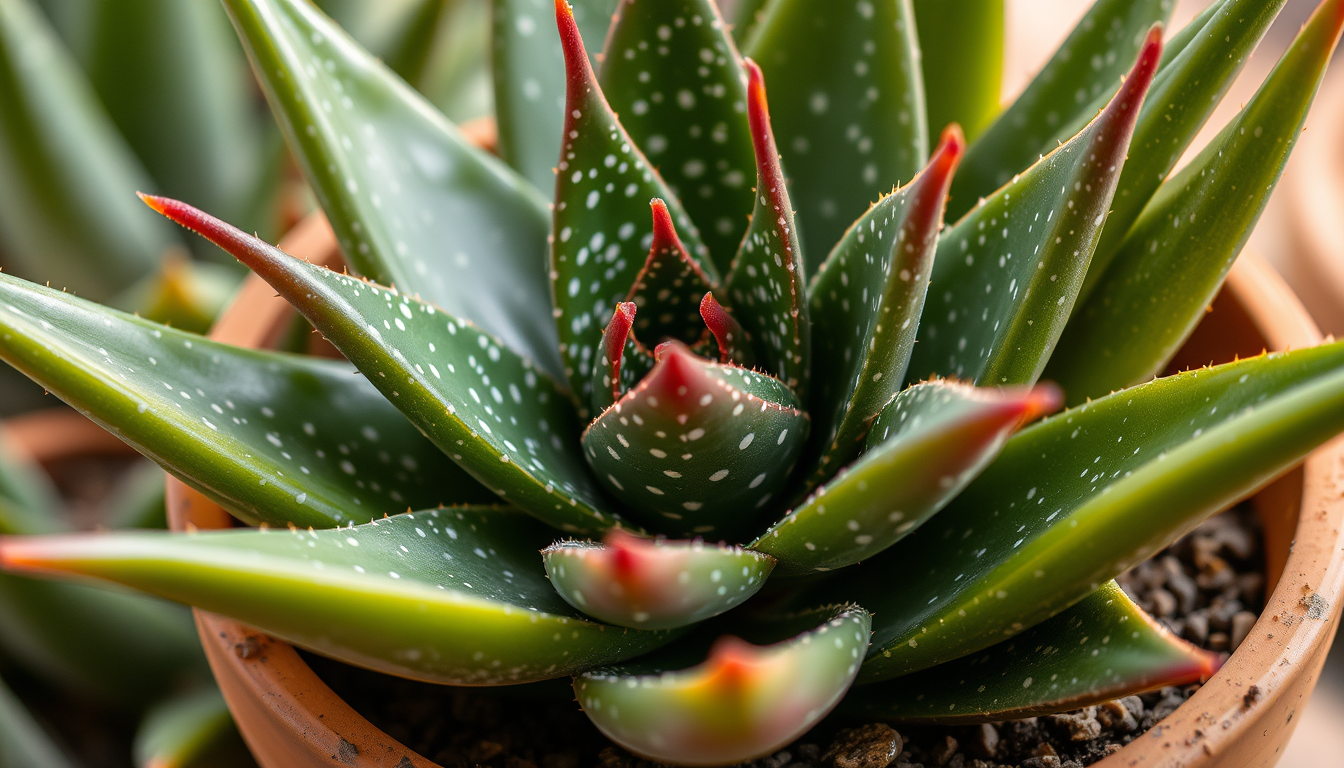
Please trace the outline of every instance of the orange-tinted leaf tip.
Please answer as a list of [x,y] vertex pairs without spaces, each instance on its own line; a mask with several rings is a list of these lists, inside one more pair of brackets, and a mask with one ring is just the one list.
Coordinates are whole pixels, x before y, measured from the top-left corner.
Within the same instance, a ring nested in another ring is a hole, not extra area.
[[744,58],[744,65],[748,78],[748,108],[749,126],[753,141],[758,169],[762,177],[768,179],[772,176],[773,166],[778,166],[778,156],[771,125],[763,73],[758,64],[749,58]]
[[1024,400],[1023,407],[1022,424],[1028,423],[1058,410],[1064,404],[1064,394],[1061,388],[1052,382],[1043,382],[1034,386]]
[[225,222],[183,202],[174,199],[137,193],[149,207],[182,226],[193,231],[209,240],[248,266],[254,268],[264,256],[270,256],[264,250],[272,247]]

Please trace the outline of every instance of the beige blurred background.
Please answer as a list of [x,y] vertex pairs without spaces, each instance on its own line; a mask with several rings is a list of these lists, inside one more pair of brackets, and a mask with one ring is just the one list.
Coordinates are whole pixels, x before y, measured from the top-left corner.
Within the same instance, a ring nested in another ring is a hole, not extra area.
[[[1278,188],[1247,245],[1264,256],[1285,276],[1326,332],[1344,337],[1344,52],[1338,51]],[[1022,90],[1088,8],[1091,0],[1006,0],[1006,46],[1003,96],[1009,101]],[[1339,638],[1318,687],[1278,768],[1344,768],[1344,638]],[[1207,126],[1186,156],[1198,152],[1253,94],[1315,6],[1318,0],[1290,0]],[[1208,4],[1208,0],[1177,0],[1172,29],[1178,29]]]

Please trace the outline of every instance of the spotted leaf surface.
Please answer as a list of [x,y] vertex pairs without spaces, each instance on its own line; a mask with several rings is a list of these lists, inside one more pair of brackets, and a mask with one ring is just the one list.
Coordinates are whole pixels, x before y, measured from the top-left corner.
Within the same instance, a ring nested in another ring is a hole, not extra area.
[[765,14],[743,49],[757,61],[774,87],[773,116],[781,149],[786,153],[791,189],[797,201],[805,252],[815,259],[830,251],[848,227],[883,192],[914,176],[924,164],[928,153],[924,98],[913,12],[909,0],[849,0],[836,4],[799,0],[779,0],[766,6]]
[[1196,158],[1160,188],[1121,244],[1111,266],[1070,323],[1047,373],[1065,388],[1074,403],[1149,379],[1161,372],[1203,316],[1269,200],[1301,130],[1344,23],[1344,2],[1334,0],[1321,5],[1249,104]]
[[[493,43],[491,48],[495,103],[498,123],[500,156],[549,198],[556,182],[555,169],[563,141],[566,92],[564,56],[560,40],[553,29],[554,0],[492,0]],[[619,0],[575,0],[570,5],[588,51],[600,52]]]
[[717,267],[726,269],[739,244],[753,206],[751,181],[755,166],[746,105],[746,89],[740,57],[713,0],[621,0],[605,47],[599,75],[602,89],[630,136],[644,152],[701,230],[702,239]]
[[4,683],[0,680],[0,766],[48,766],[52,768],[73,768],[73,764],[22,703]]
[[974,207],[979,198],[988,196],[1033,164],[1055,136],[1078,115],[1090,119],[1097,111],[1086,112],[1095,98],[1113,92],[1144,46],[1151,26],[1169,19],[1175,4],[1172,0],[1098,0],[1024,91],[968,149],[963,165],[953,184],[948,214],[955,220]]
[[601,329],[616,301],[625,301],[646,261],[652,242],[652,225],[648,206],[652,198],[664,199],[682,241],[710,280],[718,280],[695,228],[663,180],[628,135],[605,98],[591,68],[574,18],[565,0],[556,0],[555,13],[565,53],[567,76],[565,136],[557,169],[551,250],[551,280],[562,358],[571,385],[584,405],[590,400],[591,376]]
[[1088,297],[1105,274],[1135,222],[1220,101],[1283,6],[1285,0],[1226,0],[1212,4],[1165,46],[1163,60],[1135,126],[1128,159],[1121,174],[1104,229],[1080,293],[1079,302]]
[[0,357],[182,479],[199,488],[249,523],[328,527],[405,510],[407,506],[493,498],[449,462],[367,383],[353,376],[349,366],[279,354],[241,350],[125,315],[53,290],[0,275]]
[[308,3],[298,0],[227,0],[226,5],[290,145],[353,266],[371,279],[425,299],[462,318],[475,322],[548,371],[560,372],[553,323],[546,315],[549,291],[544,272],[547,224],[544,200],[498,160],[467,144],[460,133],[425,100]]
[[920,526],[951,500],[995,458],[1013,431],[1021,424],[1058,407],[1062,396],[1053,387],[990,389],[936,381],[916,385],[895,396],[873,422],[865,454],[759,538],[751,547],[777,557],[779,575],[794,576],[848,566],[876,555]]
[[790,196],[772,129],[762,71],[749,59],[746,64],[749,81],[748,109],[757,165],[756,199],[750,223],[727,280],[727,289],[739,319],[759,355],[763,370],[780,379],[801,398],[806,396],[806,385],[810,375],[811,333],[803,269],[804,262]]
[[913,0],[917,29],[929,135],[936,135],[952,122],[958,123],[968,140],[974,140],[985,130],[999,112],[1004,53],[1004,0]]
[[746,369],[709,362],[674,341],[660,347],[653,371],[587,428],[583,435],[584,456],[605,487],[627,505],[630,514],[671,535],[729,536],[750,528],[766,505],[783,489],[805,443],[809,420],[790,391],[777,380]]
[[866,716],[912,721],[961,722],[993,722],[1071,710],[1163,687],[1185,685],[1209,678],[1221,665],[1219,657],[1178,638],[1141,609],[1112,581],[1064,612],[1012,638],[970,656],[896,680],[858,688],[845,701],[846,710]]
[[668,633],[617,629],[582,618],[563,601],[547,581],[536,553],[554,533],[522,514],[502,508],[467,507],[408,513],[350,528],[321,530],[238,530],[194,534],[136,533],[0,539],[0,568],[59,577],[89,577],[120,584],[237,619],[268,634],[332,658],[389,674],[436,683],[484,685],[518,683],[554,678],[646,652],[672,638]]
[[651,204],[653,225],[652,240],[646,261],[626,299],[644,310],[634,321],[634,331],[647,344],[657,344],[668,337],[690,344],[700,339],[706,329],[700,313],[700,299],[713,287],[678,236],[669,211],[663,200],[654,199]]
[[610,624],[641,629],[670,629],[693,624],[731,610],[759,591],[775,564],[770,556],[733,546],[695,541],[646,540],[615,531],[601,545],[589,542],[561,542],[542,551],[547,574],[556,590],[569,604],[588,615]]
[[105,302],[153,270],[164,250],[177,242],[171,231],[137,211],[131,194],[154,186],[99,104],[92,89],[30,0],[13,0],[0,6],[0,102],[6,106],[0,112],[0,244],[4,249],[6,270],[37,282],[48,282]]
[[814,338],[812,413],[817,417],[819,456],[813,459],[811,483],[824,481],[858,455],[871,421],[902,387],[925,300],[947,189],[965,143],[955,126],[946,133],[928,168],[908,185],[883,198],[850,228],[810,283],[808,295]]
[[580,705],[601,731],[624,748],[650,760],[687,765],[719,765],[739,762],[771,753],[803,734],[837,704],[854,679],[869,638],[870,616],[862,608],[848,607],[816,614],[819,624],[799,635],[768,646],[756,646],[729,635],[718,640],[702,663],[685,669],[660,669],[655,662],[589,673],[575,678],[575,691]]
[[1175,540],[1208,516],[1257,490],[1344,427],[1344,342],[1315,348],[1260,357],[1156,380],[1062,413],[1013,437],[997,460],[937,516],[885,554],[853,569],[846,595],[866,600],[876,618],[874,646],[862,675],[869,681],[891,678],[973,653],[1061,612],[1116,575]]
[[906,381],[917,381],[934,374],[955,377],[984,385],[1032,384],[1037,379],[1064,328],[1102,228],[1137,115],[1161,54],[1160,29],[1153,29],[1121,90],[1087,128],[1002,188],[940,236],[925,315]]
[[380,392],[453,461],[494,492],[556,527],[573,532],[601,532],[618,520],[604,511],[602,497],[573,448],[579,432],[570,401],[549,377],[486,332],[427,303],[362,280],[309,264],[180,202],[153,198],[146,200],[159,211],[217,243],[266,280],[346,356]]

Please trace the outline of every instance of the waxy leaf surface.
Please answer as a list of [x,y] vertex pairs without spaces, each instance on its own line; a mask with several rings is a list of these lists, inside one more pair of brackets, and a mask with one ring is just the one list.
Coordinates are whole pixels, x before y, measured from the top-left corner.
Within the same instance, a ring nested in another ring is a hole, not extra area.
[[653,370],[585,430],[582,440],[586,459],[606,488],[629,507],[629,514],[660,531],[675,535],[729,536],[751,528],[762,508],[783,489],[807,439],[808,421],[791,392],[776,380],[748,369],[711,362],[697,356],[677,342],[661,346]]
[[[925,314],[906,381],[914,382],[935,374],[996,386],[1033,383],[1037,379],[1064,328],[1102,228],[1137,115],[1161,54],[1160,29],[1153,29],[1121,90],[1087,128],[1002,188],[940,236]],[[956,178],[966,172],[964,162]]]
[[993,644],[1053,616],[1189,530],[1207,516],[1254,492],[1344,427],[1344,342],[1289,353],[1273,354],[1160,379],[1062,413],[1013,437],[995,462],[928,524],[880,557],[853,569],[846,595],[864,600],[876,616],[874,647],[862,674],[867,681],[886,679],[955,659]]
[[1200,154],[1160,188],[1119,247],[1112,264],[1067,327],[1046,374],[1064,387],[1071,402],[1079,402],[1146,380],[1160,373],[1201,319],[1258,220],[1283,171],[1344,24],[1344,2],[1333,0],[1321,5],[1249,104]]
[[89,85],[30,0],[10,0],[0,5],[0,130],[0,237],[7,270],[41,283],[48,281],[104,302],[152,271],[164,250],[177,243],[171,231],[138,210],[132,195],[136,190],[153,188],[150,180],[103,111]]
[[252,236],[177,201],[148,199],[148,204],[227,250],[268,282],[346,356],[382,394],[451,459],[492,491],[554,526],[570,532],[600,532],[616,523],[616,518],[603,512],[603,500],[573,447],[580,431],[571,404],[553,380],[490,334],[429,304],[389,289],[294,258]]
[[739,244],[753,206],[751,181],[755,166],[748,122],[742,62],[713,0],[621,0],[604,50],[600,76],[601,88],[631,137],[647,156],[698,226],[704,243],[718,270],[725,271]]
[[965,144],[957,129],[950,128],[926,169],[907,186],[883,198],[850,227],[809,285],[808,295],[814,338],[812,412],[817,420],[818,456],[810,462],[810,485],[827,479],[858,455],[871,421],[903,386],[927,291],[948,185]]
[[802,399],[806,398],[806,386],[810,376],[811,340],[803,257],[789,192],[772,129],[763,76],[756,64],[748,59],[748,109],[757,167],[756,198],[750,224],[735,259],[726,284],[736,315],[761,358],[762,370],[780,379]]
[[769,556],[725,544],[708,544],[700,540],[690,541],[648,540],[613,531],[601,545],[590,542],[561,542],[542,551],[547,574],[558,593],[572,606],[590,616],[615,625],[643,629],[670,629],[694,624],[733,609],[756,593],[769,575],[775,562]]
[[912,177],[924,166],[928,151],[923,88],[914,20],[909,0],[833,4],[804,0],[779,0],[768,5],[744,50],[759,63],[772,88],[772,113],[780,146],[787,155],[788,173],[802,224],[801,236],[808,258],[819,259],[839,241],[846,229],[883,192]]
[[575,691],[580,705],[602,732],[629,751],[648,759],[685,765],[719,765],[739,762],[771,753],[797,738],[828,713],[840,700],[857,673],[869,637],[870,617],[862,608],[852,607],[816,612],[814,626],[796,637],[761,647],[730,636],[719,639],[703,663],[685,669],[660,669],[656,661],[589,673],[575,678]]
[[1096,111],[1086,112],[1096,97],[1112,93],[1142,49],[1152,25],[1168,20],[1176,3],[1171,0],[1098,0],[1024,91],[967,150],[966,157],[952,187],[948,215],[955,220],[974,207],[979,198],[986,197],[1032,165],[1059,131],[1081,114],[1089,120]]
[[699,340],[706,330],[700,311],[700,300],[713,287],[677,235],[670,213],[664,201],[655,199],[651,202],[653,224],[652,239],[647,259],[626,298],[644,310],[634,321],[633,330],[645,344],[656,344],[668,338],[676,339],[691,344]]
[[471,145],[427,101],[361,48],[320,12],[302,0],[226,0],[227,7],[277,117],[351,264],[371,279],[425,299],[462,318],[475,322],[548,371],[560,372],[553,324],[546,311],[549,291],[544,272],[547,224],[544,200],[499,161]]
[[1112,581],[1064,612],[1012,638],[970,656],[891,681],[859,687],[846,698],[845,709],[861,716],[913,721],[960,722],[993,722],[1070,710],[1159,688],[1199,682],[1213,674],[1220,665],[1218,656],[1178,638],[1141,609]]
[[565,134],[556,183],[551,248],[551,284],[564,369],[581,406],[588,404],[600,332],[616,302],[628,300],[628,295],[646,261],[652,241],[653,226],[648,207],[654,197],[665,201],[682,242],[712,282],[718,278],[694,227],[663,180],[628,135],[607,102],[591,68],[575,20],[564,0],[556,0],[555,14],[565,52],[567,75]]
[[350,528],[320,530],[236,530],[192,534],[132,533],[0,538],[0,568],[63,577],[89,577],[121,584],[237,619],[268,634],[335,659],[388,674],[444,684],[513,684],[554,678],[643,653],[671,639],[672,634],[613,628],[582,618],[548,584],[537,552],[549,542],[554,532],[518,512],[496,507],[461,507],[408,513]]
[[988,126],[1000,110],[1000,96],[1004,58],[1004,0],[913,0],[927,113],[928,136],[936,135],[951,123],[958,123],[968,140],[974,141]]
[[11,690],[0,679],[0,768],[26,768],[30,766],[43,766],[47,768],[73,768],[73,764]]
[[[563,141],[566,92],[565,60],[560,40],[554,29],[554,0],[492,0],[493,39],[491,68],[494,78],[494,96],[498,125],[500,155],[549,199],[555,187],[555,169]],[[601,52],[611,18],[620,0],[573,0],[571,6],[587,49],[594,54]]]
[[202,490],[246,522],[330,527],[405,510],[408,506],[492,499],[484,489],[452,465],[370,386],[345,365],[282,354],[242,350],[116,312],[68,295],[0,274],[0,357],[179,477]]
[[999,390],[935,381],[916,385],[896,395],[873,421],[865,453],[752,544],[752,548],[777,557],[779,575],[796,576],[848,566],[877,554],[919,527],[960,492],[996,456],[1012,432],[1023,422],[1057,409],[1062,396],[1052,387]]

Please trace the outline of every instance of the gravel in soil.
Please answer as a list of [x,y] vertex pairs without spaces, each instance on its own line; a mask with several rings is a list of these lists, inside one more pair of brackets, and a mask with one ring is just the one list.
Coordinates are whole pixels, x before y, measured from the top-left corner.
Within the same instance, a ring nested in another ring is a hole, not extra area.
[[[317,673],[358,712],[398,741],[446,768],[477,766],[516,768],[654,768],[606,740],[580,712],[566,683],[487,691],[435,686],[382,676],[305,654]],[[1061,714],[975,726],[917,726],[877,723],[860,724],[831,717],[790,747],[745,765],[759,768],[1081,768],[1120,750],[1186,701],[1199,685],[1159,690]],[[1127,593],[1169,628],[1196,645],[1228,654],[1244,639],[1257,618],[1264,599],[1262,540],[1257,519],[1245,505],[1206,520],[1198,529],[1117,579]]]

